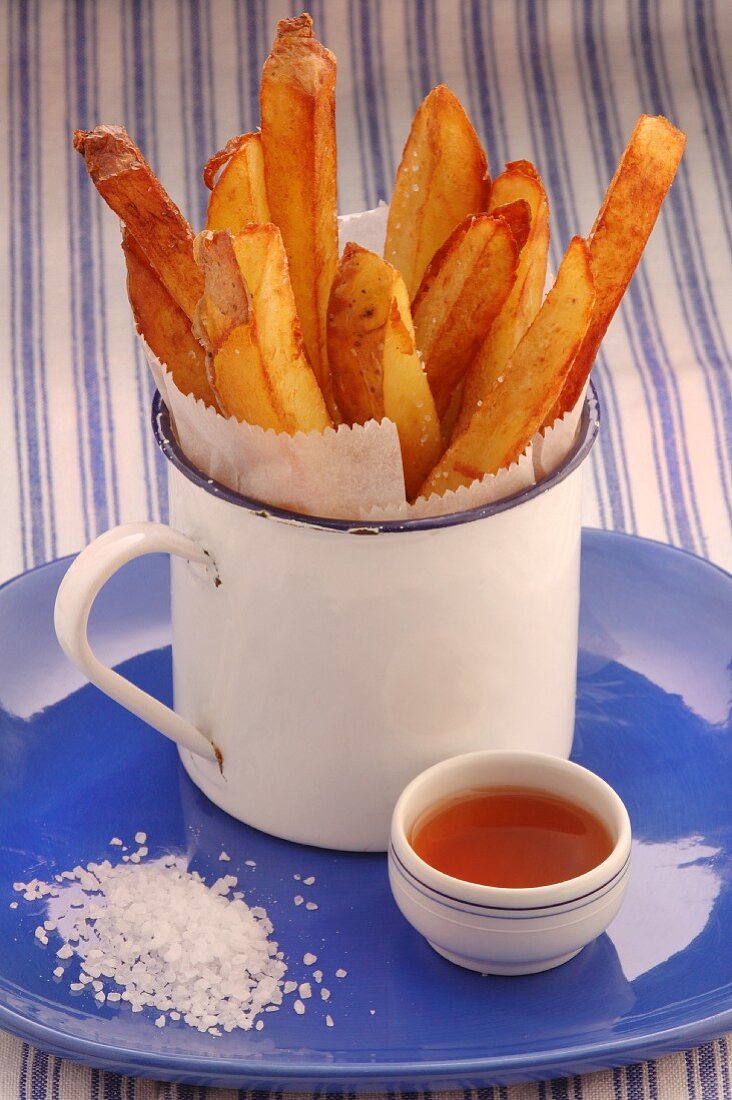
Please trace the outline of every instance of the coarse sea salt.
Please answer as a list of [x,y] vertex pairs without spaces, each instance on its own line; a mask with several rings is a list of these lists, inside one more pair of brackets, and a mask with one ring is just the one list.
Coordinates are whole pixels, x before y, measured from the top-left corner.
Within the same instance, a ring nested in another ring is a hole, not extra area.
[[[274,930],[265,910],[228,896],[237,879],[226,875],[209,887],[197,872],[189,872],[183,857],[167,856],[147,862],[92,863],[61,875],[68,884],[62,891],[51,891],[45,883],[13,884],[29,902],[51,894],[51,916],[64,942],[55,954],[60,959],[80,958],[80,979],[69,984],[73,992],[89,992],[100,1006],[107,1001],[126,1001],[134,1013],[149,1007],[159,1010],[155,1023],[161,1028],[168,1016],[216,1036],[237,1029],[250,1030],[261,1012],[277,1010],[283,1001],[283,979],[287,966],[276,942],[269,938]],[[139,832],[135,838],[139,844],[148,838]],[[46,929],[38,928],[37,937],[45,936]]]

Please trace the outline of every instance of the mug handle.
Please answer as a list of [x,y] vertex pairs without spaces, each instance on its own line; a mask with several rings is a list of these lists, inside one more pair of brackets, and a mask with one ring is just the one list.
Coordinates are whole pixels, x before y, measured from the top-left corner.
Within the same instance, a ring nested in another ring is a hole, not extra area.
[[81,552],[72,563],[61,582],[55,602],[54,623],[59,642],[67,657],[103,692],[182,747],[221,766],[221,752],[201,731],[170,708],[99,661],[91,649],[87,634],[88,619],[94,600],[105,583],[126,563],[145,554],[160,552],[171,554],[215,569],[213,561],[203,547],[174,529],[158,523],[132,523],[118,526],[102,534]]

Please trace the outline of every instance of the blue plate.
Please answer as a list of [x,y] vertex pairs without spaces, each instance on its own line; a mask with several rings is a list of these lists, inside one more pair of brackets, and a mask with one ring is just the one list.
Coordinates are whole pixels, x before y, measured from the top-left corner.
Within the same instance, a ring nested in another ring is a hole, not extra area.
[[[0,595],[0,1026],[55,1054],[124,1073],[209,1085],[372,1090],[484,1085],[585,1072],[691,1046],[732,1027],[732,742],[729,713],[732,636],[732,579],[709,564],[658,543],[586,530],[583,543],[581,642],[575,758],[613,783],[629,807],[635,835],[634,864],[627,902],[609,931],[572,961],[551,973],[521,978],[483,978],[445,962],[403,921],[390,898],[384,857],[339,854],[286,843],[242,826],[209,804],[181,771],[174,747],[82,681],[60,653],[52,631],[52,603],[67,561],[52,563],[11,582]],[[237,873],[250,903],[267,907],[295,979],[309,977],[302,955],[312,950],[333,994],[327,1005],[316,996],[301,1017],[289,1007],[264,1017],[264,1030],[212,1038],[181,1025],[153,1026],[154,1012],[138,1014],[69,993],[69,978],[54,980],[56,933],[46,949],[34,942],[33,930],[46,914],[42,901],[10,909],[14,883],[107,856],[113,835],[131,841],[137,830],[147,831],[151,853],[181,850],[206,877]],[[101,656],[146,689],[170,699],[168,560],[146,558],[129,565],[101,594],[92,624],[92,641]],[[315,911],[292,903],[298,892],[319,904]],[[304,887],[295,874],[317,880]],[[218,861],[223,846],[232,862]]]

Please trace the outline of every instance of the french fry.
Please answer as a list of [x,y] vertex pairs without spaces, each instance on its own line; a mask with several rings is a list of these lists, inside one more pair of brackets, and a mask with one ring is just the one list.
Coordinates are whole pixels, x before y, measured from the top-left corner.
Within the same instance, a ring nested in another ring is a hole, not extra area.
[[411,299],[417,292],[428,264],[456,227],[470,215],[484,211],[487,207],[490,185],[486,155],[460,101],[447,87],[440,85],[431,91],[416,112],[396,176],[389,212],[384,253],[385,258],[402,273]]
[[150,266],[162,280],[172,298],[191,321],[203,290],[202,278],[193,258],[193,234],[188,223],[167,193],[124,128],[116,126],[99,126],[88,132],[74,131],[74,146],[84,157],[87,170],[99,193],[136,239]]
[[234,417],[243,422],[279,432],[287,431],[286,426],[278,413],[277,404],[263,360],[255,322],[253,316],[248,322],[232,329],[214,355],[212,366],[215,388],[225,415]]
[[318,382],[305,354],[283,240],[278,228],[271,223],[264,225],[250,225],[233,238],[233,248],[245,283],[251,295],[254,319],[254,332],[275,408],[285,430],[291,434],[298,432],[321,431],[332,425]]
[[278,413],[271,387],[264,365],[258,339],[251,296],[244,280],[234,251],[233,236],[229,230],[202,232],[194,241],[194,255],[204,278],[204,295],[198,305],[194,328],[207,353],[207,373],[223,414],[264,428],[285,431],[285,425]]
[[[224,149],[210,158],[204,170],[204,182],[211,191],[208,206],[206,228],[213,230],[228,229],[235,233],[251,223],[265,224],[271,221],[266,193],[261,137],[259,133],[250,133],[233,138]],[[215,175],[224,167],[217,181]]]
[[622,156],[589,237],[591,263],[596,289],[596,297],[592,320],[560,396],[548,415],[547,423],[551,423],[575,405],[583,389],[602,339],[636,268],[656,220],[661,206],[674,178],[686,144],[686,136],[664,117],[640,116]]
[[378,255],[355,244],[347,244],[334,279],[329,308],[328,351],[336,398],[346,423],[354,424],[387,417],[395,423],[400,439],[407,495],[413,495],[437,460],[442,448],[439,422],[429,385],[417,351],[408,294],[400,274]]
[[576,237],[571,241],[561,265],[554,285],[511,358],[503,383],[498,383],[473,415],[467,427],[453,441],[422,487],[420,495],[441,494],[499,470],[515,461],[525,449],[534,433],[544,424],[547,414],[561,390],[590,322],[595,295],[588,246],[582,238]]
[[494,179],[489,205],[490,212],[504,214],[520,199],[529,207],[530,227],[524,243],[517,242],[520,249],[515,283],[466,374],[460,410],[452,434],[457,435],[466,427],[479,402],[485,398],[498,378],[504,375],[508,361],[523,335],[538,312],[544,292],[549,241],[549,205],[543,185],[535,168],[527,161],[507,163],[505,170]]
[[176,385],[181,392],[202,400],[208,405],[218,406],[207,376],[203,348],[193,335],[189,319],[172,298],[165,286],[151,267],[137,241],[128,230],[123,229],[122,244],[127,270],[127,290],[137,328],[155,355],[171,372]]
[[411,501],[415,498],[427,474],[438,460],[443,448],[439,420],[427,377],[418,354],[406,285],[400,275],[395,272],[393,295],[385,327],[383,369],[384,414],[397,426],[401,449],[407,498]]
[[278,25],[278,36],[263,69],[260,91],[261,131],[267,196],[273,222],[279,227],[289,260],[291,281],[307,354],[332,416],[337,416],[327,361],[327,310],[330,291],[338,260],[335,104],[336,60],[313,35],[311,16],[304,14],[298,18],[283,20]]
[[350,242],[345,248],[337,269],[332,287],[328,311],[328,355],[335,399],[346,424],[364,423],[370,419],[382,420],[384,414],[383,385],[383,360],[384,330],[391,303],[394,278],[394,269],[374,253]]
[[204,280],[204,293],[198,304],[194,321],[194,332],[211,357],[215,355],[233,329],[249,322],[252,309],[250,294],[243,278],[234,250],[232,233],[228,230],[211,231],[207,230],[198,235],[194,242],[194,256]]
[[455,229],[429,265],[413,304],[413,313],[417,346],[422,354],[429,382],[440,419],[445,416],[455,389],[484,339],[513,286],[519,252],[508,223],[500,217],[483,214],[469,217]]

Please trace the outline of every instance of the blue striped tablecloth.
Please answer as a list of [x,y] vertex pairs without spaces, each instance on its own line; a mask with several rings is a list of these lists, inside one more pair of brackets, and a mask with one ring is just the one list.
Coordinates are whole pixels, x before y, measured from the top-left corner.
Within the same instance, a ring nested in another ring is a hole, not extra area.
[[[551,199],[554,267],[571,235],[588,231],[620,152],[639,112],[665,114],[690,135],[685,159],[638,273],[602,348],[593,376],[604,407],[603,429],[586,480],[585,523],[653,536],[732,567],[732,264],[732,4],[725,0],[312,0],[318,34],[339,58],[338,116],[341,212],[369,208],[387,196],[414,108],[433,85],[444,81],[463,99],[485,143],[494,171],[509,159],[531,157],[541,170]],[[148,428],[150,382],[132,334],[117,225],[90,185],[70,139],[72,129],[102,122],[125,122],[194,226],[203,223],[206,199],[200,167],[231,135],[256,127],[258,78],[279,17],[298,13],[301,5],[251,0],[5,0],[0,7],[2,170],[0,174],[0,314],[5,333],[0,408],[0,580],[78,548],[113,523],[165,515],[165,483]],[[729,1036],[691,1052],[644,1065],[560,1082],[487,1090],[486,1096],[664,1100],[699,1096],[732,1098]],[[205,1090],[128,1080],[61,1062],[0,1033],[0,1098],[203,1097]],[[233,1095],[210,1089],[209,1099]]]

